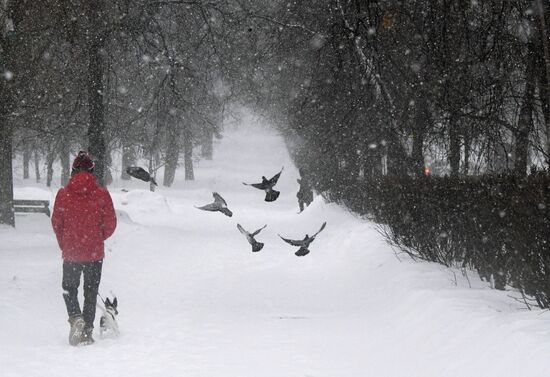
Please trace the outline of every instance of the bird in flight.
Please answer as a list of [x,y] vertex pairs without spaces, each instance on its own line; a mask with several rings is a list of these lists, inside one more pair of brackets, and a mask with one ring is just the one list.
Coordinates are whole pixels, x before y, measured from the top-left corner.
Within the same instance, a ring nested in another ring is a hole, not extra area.
[[311,237],[307,233],[302,240],[293,240],[285,238],[280,235],[279,236],[282,240],[291,245],[299,247],[299,250],[294,254],[297,256],[303,256],[307,255],[310,251],[309,246],[315,239],[318,234],[325,228],[327,222],[324,222],[319,230]]
[[265,196],[265,202],[272,202],[276,200],[279,196],[280,192],[273,189],[273,188],[277,183],[280,176],[284,168],[284,166],[280,172],[275,175],[269,180],[264,176],[262,176],[262,182],[260,183],[249,184],[243,182],[244,185],[251,186],[258,189],[265,191],[266,195]]
[[126,171],[128,175],[146,182],[150,182],[154,184],[156,186],[158,186],[156,182],[149,172],[140,167],[127,167]]
[[243,228],[240,224],[237,224],[237,227],[240,232],[244,235],[252,247],[252,252],[256,252],[260,251],[263,247],[265,243],[257,242],[254,237],[260,233],[267,225],[264,225],[262,228],[258,229],[252,233],[250,233]]
[[227,204],[226,202],[217,192],[213,192],[214,202],[200,207],[195,207],[197,208],[206,211],[210,211],[215,212],[217,211],[222,213],[229,217],[230,217],[234,214],[227,208]]

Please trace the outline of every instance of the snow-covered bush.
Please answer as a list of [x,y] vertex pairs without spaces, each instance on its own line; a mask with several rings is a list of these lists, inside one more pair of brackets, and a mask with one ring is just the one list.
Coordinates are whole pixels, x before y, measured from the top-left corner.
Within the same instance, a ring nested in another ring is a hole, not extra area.
[[492,280],[496,289],[505,289],[506,284],[518,289],[535,299],[537,304],[544,309],[550,306],[550,177],[543,175],[532,175],[524,179],[509,175],[456,178],[439,177],[421,178],[392,178],[388,177],[366,181],[361,185],[336,187],[328,192],[327,198],[341,203],[357,213],[367,215],[385,226],[387,235],[391,242],[409,253],[413,257],[445,264],[476,269],[482,279]]

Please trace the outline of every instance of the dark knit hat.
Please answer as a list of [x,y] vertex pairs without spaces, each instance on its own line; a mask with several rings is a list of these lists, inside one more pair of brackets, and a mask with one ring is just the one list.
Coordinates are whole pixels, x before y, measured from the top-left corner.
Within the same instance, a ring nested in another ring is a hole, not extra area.
[[84,171],[93,172],[95,165],[95,164],[91,157],[88,153],[84,151],[80,151],[76,157],[72,165],[72,172]]

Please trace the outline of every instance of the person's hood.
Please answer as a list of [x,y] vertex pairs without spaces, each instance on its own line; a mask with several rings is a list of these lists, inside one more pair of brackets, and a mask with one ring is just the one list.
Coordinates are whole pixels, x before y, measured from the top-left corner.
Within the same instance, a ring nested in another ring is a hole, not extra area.
[[97,189],[98,185],[95,177],[93,174],[86,172],[80,172],[72,176],[66,188],[70,191],[80,195],[86,195],[91,193]]

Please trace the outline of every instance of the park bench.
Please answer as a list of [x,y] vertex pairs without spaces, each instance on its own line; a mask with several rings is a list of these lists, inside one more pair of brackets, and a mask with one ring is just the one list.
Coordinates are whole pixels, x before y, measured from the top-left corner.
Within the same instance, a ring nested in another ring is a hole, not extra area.
[[49,200],[14,200],[13,202],[14,208],[14,212],[25,213],[43,213],[50,217]]

